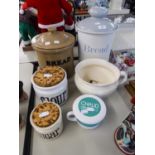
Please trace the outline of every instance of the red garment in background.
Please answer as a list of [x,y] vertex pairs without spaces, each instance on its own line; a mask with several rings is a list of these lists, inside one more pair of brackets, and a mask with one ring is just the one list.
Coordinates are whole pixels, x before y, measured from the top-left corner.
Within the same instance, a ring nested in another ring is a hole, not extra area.
[[[72,11],[72,7],[70,3],[65,0],[26,0],[26,4],[25,2],[22,6],[23,10],[28,8],[31,7],[36,8],[38,11],[38,24],[39,28],[44,29],[46,29],[54,27],[59,27],[64,26],[65,22],[63,17],[62,8],[66,14],[66,15],[70,16],[70,15]],[[70,24],[72,24],[71,22]]]

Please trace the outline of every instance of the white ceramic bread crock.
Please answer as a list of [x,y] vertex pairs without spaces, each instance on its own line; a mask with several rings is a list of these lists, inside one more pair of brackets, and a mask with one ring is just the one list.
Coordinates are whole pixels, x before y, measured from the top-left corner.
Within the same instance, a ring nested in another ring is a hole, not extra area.
[[79,52],[79,56],[80,60],[83,60],[89,58],[101,58],[106,60],[109,61],[109,57],[114,37],[114,33],[115,31],[118,27],[118,25],[114,24],[111,20],[105,17],[106,16],[108,12],[107,8],[103,7],[98,7],[96,6],[89,9],[89,14],[92,16],[81,21],[76,24],[76,31],[78,32]]
[[102,59],[95,58],[93,59],[87,59],[82,61],[78,64],[77,65],[75,69],[75,78],[74,76],[75,83],[77,87],[82,94],[92,94],[102,98],[107,96],[114,92],[117,88],[120,84],[121,85],[127,81],[127,76],[126,72],[122,71],[121,71],[115,66],[113,64],[106,61]]

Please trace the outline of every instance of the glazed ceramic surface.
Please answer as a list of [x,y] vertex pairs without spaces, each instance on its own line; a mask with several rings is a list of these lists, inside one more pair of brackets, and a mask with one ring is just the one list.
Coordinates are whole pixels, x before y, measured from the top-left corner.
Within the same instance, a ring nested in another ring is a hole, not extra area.
[[62,113],[60,106],[52,102],[52,104],[56,105],[58,107],[59,111],[59,117],[55,123],[47,127],[40,127],[34,124],[33,120],[32,119],[32,114],[35,109],[35,107],[33,110],[30,115],[30,122],[35,131],[38,132],[38,133],[42,138],[52,140],[50,139],[54,139],[59,136],[61,135],[59,134],[61,134],[63,130],[63,126]]
[[92,7],[89,11],[91,17],[87,18],[76,24],[76,29],[78,33],[78,37],[80,56],[80,60],[86,59],[89,58],[102,58],[108,61],[109,61],[110,50],[111,50],[115,30],[117,29],[117,25],[116,25],[109,19],[105,17],[107,14],[107,9],[103,7]]
[[69,77],[71,77],[73,75],[74,71],[73,54],[73,50],[75,39],[75,37],[71,34],[66,32],[60,31],[53,31],[51,32],[46,32],[35,36],[32,40],[32,46],[34,50],[35,50],[37,55],[38,61],[40,67],[43,67],[47,65],[54,66],[60,66],[66,70],[68,78]]
[[126,82],[127,80],[127,74],[123,71],[119,71],[119,69],[112,64],[104,60],[95,58],[97,59],[87,59],[82,61],[76,66],[75,71],[75,83],[80,92],[84,94],[91,94],[96,95],[100,97],[104,97],[109,95],[115,91],[119,85],[120,85]]
[[45,102],[54,102],[60,105],[61,106],[65,104],[68,97],[68,84],[67,75],[65,71],[63,72],[65,72],[65,76],[63,80],[61,82],[54,86],[48,87],[43,87],[39,86],[34,82],[33,77],[35,73],[32,75],[31,82],[35,91],[36,94],[39,98],[42,103]]
[[67,119],[71,121],[77,122],[82,128],[89,129],[93,129],[98,127],[102,122],[105,117],[106,113],[106,107],[104,101],[98,97],[93,95],[91,95],[85,94],[87,95],[82,95],[80,96],[74,101],[73,106],[73,111],[68,112],[67,115]]

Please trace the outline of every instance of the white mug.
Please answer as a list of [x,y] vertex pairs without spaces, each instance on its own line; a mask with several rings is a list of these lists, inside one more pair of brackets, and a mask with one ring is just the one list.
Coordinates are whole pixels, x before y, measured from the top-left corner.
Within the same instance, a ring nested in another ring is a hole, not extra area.
[[76,122],[82,127],[86,129],[93,129],[98,127],[102,122],[105,117],[106,113],[106,107],[104,101],[100,98],[94,95],[90,95],[86,94],[87,95],[82,95],[77,98],[74,102],[73,107],[73,111],[71,111],[67,113],[67,119],[70,121]]

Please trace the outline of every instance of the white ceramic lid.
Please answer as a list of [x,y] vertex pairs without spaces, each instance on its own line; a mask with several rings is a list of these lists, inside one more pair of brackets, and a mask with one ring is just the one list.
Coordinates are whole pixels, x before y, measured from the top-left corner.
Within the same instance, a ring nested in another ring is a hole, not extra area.
[[89,15],[90,13],[91,17],[89,17],[81,21],[76,24],[76,30],[79,31],[86,33],[101,34],[108,33],[112,33],[116,28],[117,30],[118,25],[114,24],[111,20],[105,17],[106,16],[108,12],[107,8],[103,7],[100,7],[97,6],[93,7],[89,9]]
[[102,121],[104,118],[106,114],[106,107],[104,101],[98,97],[94,95],[89,95],[85,94],[87,95],[82,95],[77,98],[74,102],[73,107],[73,112],[76,118],[81,122],[87,124],[96,124]]

